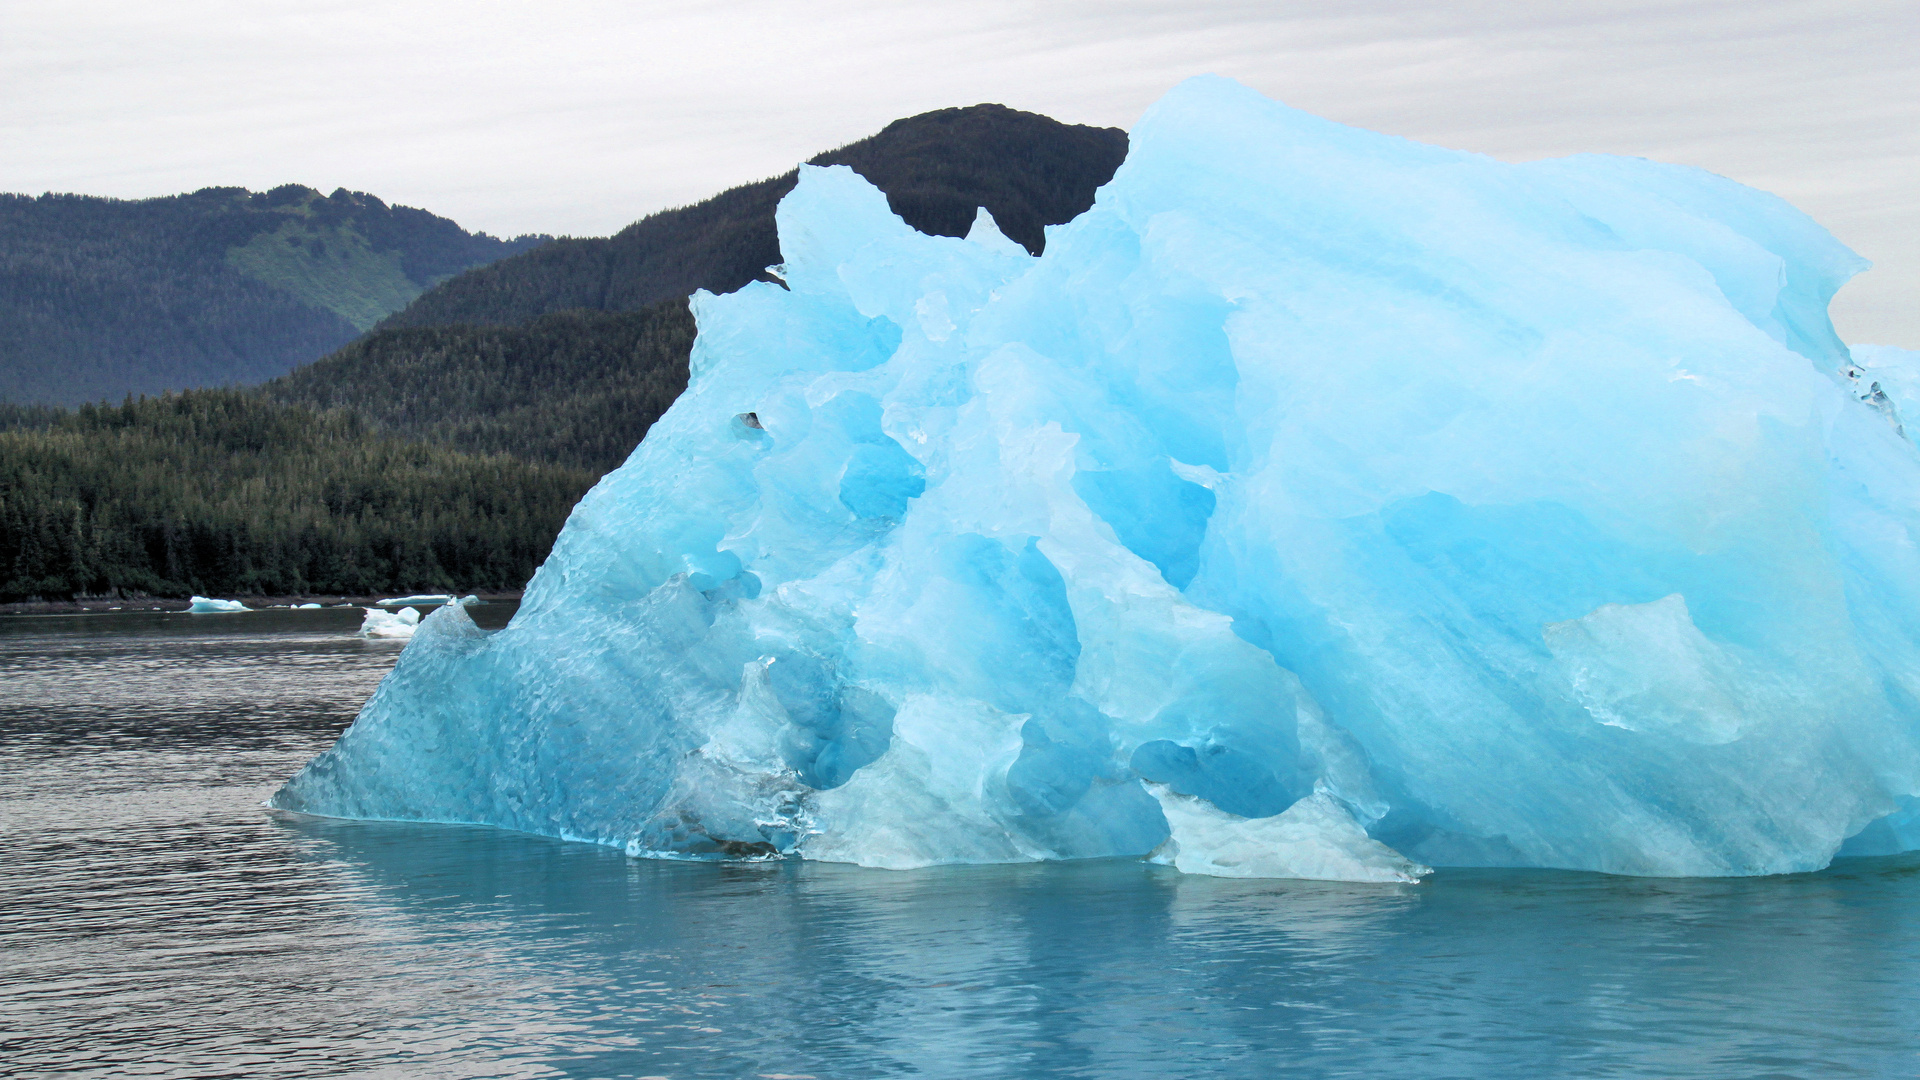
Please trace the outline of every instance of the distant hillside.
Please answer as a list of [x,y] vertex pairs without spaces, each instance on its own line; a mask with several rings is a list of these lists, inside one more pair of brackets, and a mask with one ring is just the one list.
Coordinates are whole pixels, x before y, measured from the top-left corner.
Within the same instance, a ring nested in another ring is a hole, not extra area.
[[430,327],[388,330],[366,336],[337,353],[260,388],[261,393],[277,401],[322,409],[346,408],[376,429],[470,453],[504,453],[522,459],[588,470],[596,476],[620,465],[684,388],[695,326],[685,298],[674,298],[634,312],[569,311],[539,317],[520,327]]
[[[608,239],[567,239],[460,275],[427,292],[381,325],[383,329],[456,325],[515,325],[545,314],[571,309],[631,311],[702,288],[721,293],[738,289],[781,260],[774,222],[775,207],[797,180],[797,171],[738,187],[692,206],[653,214]],[[964,236],[982,205],[1006,234],[1036,254],[1044,247],[1044,226],[1066,222],[1091,206],[1095,190],[1111,178],[1127,153],[1124,131],[1060,123],[1045,116],[985,104],[923,114],[894,122],[872,137],[816,156],[811,165],[847,164],[887,194],[891,208],[913,227],[935,235]]]
[[85,406],[75,412],[0,406],[0,600],[120,594],[333,594],[519,588],[543,558],[575,500],[594,482],[594,473],[530,463],[500,455],[471,455],[370,433],[348,412],[319,414],[266,402],[245,391],[205,390],[114,406]]
[[120,200],[73,195],[0,195],[0,401],[71,403],[172,389],[262,381],[337,348],[448,276],[533,247],[547,238],[525,237],[511,241],[466,232],[453,222],[411,207],[390,207],[373,196],[339,190],[328,196],[294,184],[261,193],[219,187],[162,199]]
[[[458,275],[342,351],[260,388],[275,401],[318,408],[350,408],[379,429],[471,452],[495,452],[602,472],[620,464],[684,387],[694,328],[683,298],[698,287],[724,293],[744,285],[781,260],[774,223],[775,208],[797,178],[797,172],[730,190],[693,206],[654,214],[609,239],[564,240]],[[815,164],[848,164],[885,192],[894,210],[922,232],[961,237],[984,205],[1008,235],[1038,253],[1047,225],[1065,223],[1085,210],[1126,156],[1124,131],[1070,125],[993,104],[933,112],[895,122],[873,137],[815,157]]]

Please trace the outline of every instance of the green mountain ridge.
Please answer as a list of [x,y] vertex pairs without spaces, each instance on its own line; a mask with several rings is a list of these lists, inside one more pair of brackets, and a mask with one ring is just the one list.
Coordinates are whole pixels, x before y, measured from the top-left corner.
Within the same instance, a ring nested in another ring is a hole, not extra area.
[[257,193],[240,188],[209,188],[185,195],[133,201],[71,195],[0,195],[0,402],[68,404],[190,387],[257,383],[331,352],[449,276],[546,242],[546,236],[505,240],[466,231],[445,218],[342,189],[328,195],[297,184]]

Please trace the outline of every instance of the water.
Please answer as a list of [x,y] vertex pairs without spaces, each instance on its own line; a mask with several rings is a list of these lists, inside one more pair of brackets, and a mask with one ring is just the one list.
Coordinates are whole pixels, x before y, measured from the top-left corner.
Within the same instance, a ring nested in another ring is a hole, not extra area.
[[[890,872],[811,864],[679,864],[631,860],[614,851],[483,829],[338,822],[271,816],[259,804],[301,761],[329,744],[397,654],[397,644],[353,640],[357,611],[208,616],[134,615],[0,619],[0,1072],[9,1076],[858,1077],[1906,1077],[1920,1075],[1920,857],[1849,861],[1826,873],[1760,880],[1636,880],[1567,873],[1444,870],[1417,888],[1201,879],[1131,862]],[[509,608],[475,612],[497,626]]]

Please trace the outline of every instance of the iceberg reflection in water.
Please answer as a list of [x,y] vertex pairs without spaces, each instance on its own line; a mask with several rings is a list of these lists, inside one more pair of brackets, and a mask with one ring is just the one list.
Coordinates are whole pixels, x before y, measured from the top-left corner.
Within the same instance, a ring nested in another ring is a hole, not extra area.
[[538,1051],[503,1040],[497,1052],[531,1055],[566,1075],[750,1076],[764,1071],[825,1076],[1266,1075],[1291,1067],[1313,1076],[1749,1076],[1790,1059],[1871,1073],[1914,1052],[1916,963],[1902,945],[1920,932],[1920,860],[1852,860],[1835,872],[1768,881],[1647,881],[1568,873],[1453,869],[1419,887],[1214,879],[1128,862],[938,868],[902,874],[796,861],[712,865],[633,860],[605,850],[484,829],[307,821],[292,822],[305,852],[410,949],[412,977],[472,987],[473,1010],[441,1021],[450,1029],[480,1019],[542,1032]]

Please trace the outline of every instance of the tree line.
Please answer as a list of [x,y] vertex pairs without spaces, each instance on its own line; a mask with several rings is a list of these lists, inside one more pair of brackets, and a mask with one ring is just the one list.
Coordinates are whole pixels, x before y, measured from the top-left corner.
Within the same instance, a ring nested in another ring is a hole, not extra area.
[[494,454],[470,454],[374,433],[351,411],[310,411],[237,390],[201,390],[72,410],[8,410],[0,437],[0,600],[117,595],[282,595],[520,588],[543,557],[575,501],[597,478],[593,472]]

